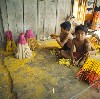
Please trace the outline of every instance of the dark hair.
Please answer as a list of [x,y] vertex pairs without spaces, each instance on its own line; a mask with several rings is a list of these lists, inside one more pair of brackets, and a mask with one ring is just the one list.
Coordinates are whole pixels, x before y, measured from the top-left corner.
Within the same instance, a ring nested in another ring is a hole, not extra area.
[[61,25],[60,23],[60,27],[61,27],[68,30],[69,32],[71,28],[71,25],[69,21],[67,21],[63,22]]
[[88,27],[84,25],[81,24],[81,25],[76,26],[75,31],[76,32],[80,30],[85,32],[85,35],[88,31]]

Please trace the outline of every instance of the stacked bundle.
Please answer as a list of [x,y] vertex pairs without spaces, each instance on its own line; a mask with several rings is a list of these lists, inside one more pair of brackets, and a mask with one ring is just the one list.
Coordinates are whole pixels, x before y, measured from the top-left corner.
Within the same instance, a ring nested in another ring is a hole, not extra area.
[[25,58],[27,58],[32,56],[32,53],[27,43],[26,44],[26,40],[24,36],[24,33],[21,33],[19,37],[17,48],[17,52],[15,56],[15,57],[20,59]]
[[79,78],[81,78],[79,79],[87,82],[91,85],[95,86],[96,88],[96,89],[100,90],[100,61],[89,58],[88,58],[82,68],[77,74],[76,76]]
[[39,44],[38,44],[34,34],[32,30],[27,30],[25,36],[27,42],[31,50],[34,50],[39,47]]
[[6,51],[9,52],[17,50],[16,49],[16,45],[14,41],[12,36],[12,32],[10,31],[6,31],[6,37],[7,41],[6,46]]

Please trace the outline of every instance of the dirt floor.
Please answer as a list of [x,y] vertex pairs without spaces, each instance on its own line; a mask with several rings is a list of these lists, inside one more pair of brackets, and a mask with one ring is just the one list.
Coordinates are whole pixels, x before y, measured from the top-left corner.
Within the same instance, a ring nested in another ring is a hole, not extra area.
[[[75,77],[76,73],[81,69],[78,67],[73,66],[69,68],[68,66],[58,64],[58,59],[51,49],[46,49],[46,47],[58,47],[58,46],[55,41],[49,42],[47,41],[46,43],[42,42],[39,49],[35,51],[33,51],[33,55],[31,58],[27,59],[15,59],[13,53],[8,53],[4,51],[1,48],[0,53],[0,99],[100,99],[100,92],[98,93],[92,88],[88,88],[90,87],[87,83],[80,81]],[[100,57],[98,56],[97,56],[98,60]]]

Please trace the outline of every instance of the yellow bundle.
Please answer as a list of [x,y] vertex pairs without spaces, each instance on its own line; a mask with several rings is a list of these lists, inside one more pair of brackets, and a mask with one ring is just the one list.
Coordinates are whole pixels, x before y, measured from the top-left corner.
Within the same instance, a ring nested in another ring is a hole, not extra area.
[[11,40],[8,40],[6,46],[6,50],[7,52],[11,52],[12,51],[11,44]]
[[86,71],[93,71],[97,74],[100,75],[100,61],[99,60],[91,59],[93,58],[88,58],[83,66],[85,72]]
[[15,51],[16,49],[16,45],[14,40],[12,38],[11,44],[12,42],[12,46],[10,47],[12,47],[12,51]]
[[34,38],[27,38],[26,40],[28,44],[28,45],[32,51],[39,47],[39,45],[36,39]]
[[6,49],[7,52],[11,52],[16,50],[16,45],[13,39],[11,40],[7,40]]

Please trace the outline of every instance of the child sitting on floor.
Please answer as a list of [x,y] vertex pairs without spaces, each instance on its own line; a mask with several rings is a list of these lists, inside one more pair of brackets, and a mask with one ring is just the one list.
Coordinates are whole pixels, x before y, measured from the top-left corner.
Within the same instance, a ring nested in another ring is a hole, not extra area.
[[[78,25],[80,26],[76,26],[75,30],[75,34],[76,36],[77,37],[73,38],[71,50],[71,58],[74,65],[75,63],[75,57],[78,61],[79,60],[81,61],[77,64],[80,66],[82,66],[84,63],[86,59],[89,55],[97,53],[96,52],[96,51],[92,44],[91,43],[85,36],[88,30],[88,28],[87,27],[83,25]],[[74,47],[75,45],[76,51],[77,52],[73,52]],[[67,59],[67,54],[66,57]]]
[[60,26],[61,26],[61,32],[59,36],[57,36],[59,37],[55,36],[52,38],[56,39],[57,43],[62,47],[59,51],[57,51],[58,56],[63,57],[64,55],[65,54],[66,54],[66,58],[69,58],[70,56],[70,52],[69,54],[70,51],[73,37],[74,36],[70,33],[71,25],[69,21],[67,21],[63,22]]

